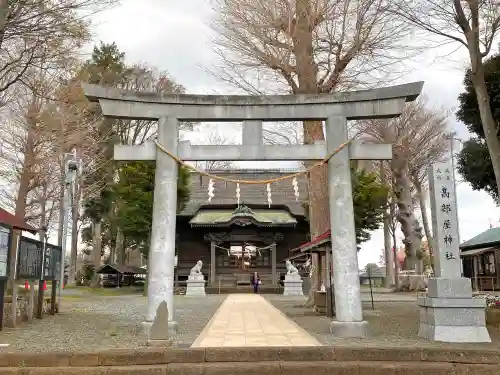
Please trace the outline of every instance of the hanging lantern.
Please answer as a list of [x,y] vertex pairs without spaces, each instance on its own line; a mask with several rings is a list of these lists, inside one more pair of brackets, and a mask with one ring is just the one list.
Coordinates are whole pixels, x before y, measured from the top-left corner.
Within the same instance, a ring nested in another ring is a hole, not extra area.
[[292,181],[293,188],[294,190],[294,194],[296,198],[296,201],[300,200],[299,199],[299,191],[298,182],[295,176]]
[[239,208],[240,205],[240,188],[239,183],[237,183],[236,192],[237,204]]
[[271,194],[271,187],[269,182],[267,185],[267,199],[269,208],[270,208],[272,203]]
[[209,180],[208,189],[208,202],[210,203],[212,199],[214,196],[214,183],[213,179],[211,179]]

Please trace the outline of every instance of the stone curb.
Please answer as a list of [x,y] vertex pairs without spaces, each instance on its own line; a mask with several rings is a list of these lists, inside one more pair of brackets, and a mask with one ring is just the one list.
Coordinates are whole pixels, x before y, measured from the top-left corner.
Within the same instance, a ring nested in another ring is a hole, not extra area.
[[331,362],[324,361],[316,362],[296,362],[283,362],[239,363],[232,362],[218,363],[172,363],[164,365],[136,366],[106,366],[84,367],[59,367],[53,368],[47,367],[35,368],[31,367],[17,368],[0,368],[0,375],[55,375],[62,374],[85,375],[302,375],[306,373],[317,375],[427,375],[467,375],[471,374],[496,375],[500,372],[500,365],[484,364],[466,364],[431,362],[418,363],[410,362]]
[[445,348],[414,348],[378,347],[374,348],[362,347],[340,347],[323,346],[319,347],[297,347],[205,348],[192,348],[188,349],[170,348],[152,348],[115,350],[87,353],[54,352],[50,353],[6,353],[0,355],[0,369],[4,367],[91,367],[104,366],[159,365],[172,363],[239,362],[237,363],[252,362],[292,361],[297,362],[326,361],[349,362],[356,361],[421,362],[438,362],[472,364],[500,364],[500,351],[495,349],[478,350],[470,349],[465,350]]

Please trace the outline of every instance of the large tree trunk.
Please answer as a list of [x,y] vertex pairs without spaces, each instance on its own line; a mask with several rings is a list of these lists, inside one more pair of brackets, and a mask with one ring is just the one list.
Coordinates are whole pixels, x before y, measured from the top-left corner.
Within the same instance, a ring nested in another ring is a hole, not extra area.
[[430,260],[432,268],[434,269],[434,260],[433,256],[435,252],[434,239],[432,235],[428,218],[427,213],[425,198],[422,187],[422,184],[417,180],[415,178],[413,183],[417,192],[422,219],[422,223],[424,230],[425,235],[427,239],[427,243],[429,251]]
[[[311,8],[311,4],[310,0],[297,0],[295,18],[296,18],[295,31],[293,40],[294,52],[296,57],[298,88],[298,93],[305,94],[315,94],[318,92],[317,81],[317,67],[314,60],[313,45],[313,36],[310,23]],[[309,199],[309,218],[311,237],[313,239],[330,229],[328,191],[328,186],[327,167],[323,166],[312,171],[309,175],[308,185]],[[317,140],[324,140],[323,125],[321,121],[304,121],[303,125],[304,139],[304,144],[312,144]],[[311,285],[306,306],[311,306],[313,303],[314,291],[319,289],[317,278],[313,277],[311,281]],[[317,264],[317,258],[313,257],[313,268],[319,271],[319,264]],[[311,166],[308,162],[305,166]]]
[[100,286],[100,279],[99,275],[95,271],[100,267],[101,263],[101,222],[94,222],[93,229],[93,258],[94,274],[92,278],[91,285],[92,288],[96,288]]
[[[383,224],[384,242],[384,255],[386,271],[385,284],[384,286],[387,288],[391,288],[395,283],[394,262],[394,254],[392,250],[391,244],[390,227],[390,222],[391,218],[387,209],[385,212]],[[380,175],[382,185],[387,185],[386,170],[383,160],[380,163]]]
[[120,228],[118,226],[116,234],[116,243],[115,252],[116,262],[120,264],[124,264],[125,256],[124,241],[124,237],[122,232]]
[[387,213],[384,218],[383,228],[384,234],[384,254],[386,271],[385,284],[385,288],[392,288],[395,284],[395,280],[394,257],[394,253],[391,244],[391,237],[389,227],[389,221],[390,219]]
[[[312,240],[330,229],[329,203],[328,196],[328,179],[326,166],[322,166],[310,172],[308,181],[309,203],[309,219],[311,238]],[[311,286],[308,294],[308,298],[305,307],[311,307],[314,303],[314,292],[320,289],[320,284],[317,277],[312,274],[311,281]],[[320,268],[318,261],[318,257],[312,257],[312,265],[314,272],[318,272]],[[312,130],[318,130],[317,124],[304,125],[308,130],[310,135]],[[318,124],[321,131],[321,136],[323,135],[321,123]]]
[[[32,119],[29,112],[27,118],[28,126],[24,151],[24,155],[23,166],[22,165],[15,207],[15,216],[24,221],[26,214],[26,201],[30,186],[30,181],[32,177],[31,165],[30,164],[33,159],[35,130],[34,126],[30,126],[32,123]],[[12,289],[12,296],[11,313],[12,321],[7,323],[14,327],[16,326],[17,308],[18,289],[15,278],[15,273],[18,248],[18,241],[21,235],[21,231],[14,230],[12,242],[10,249],[10,276],[8,282],[8,289]]]
[[394,262],[394,266],[395,286],[395,290],[398,291],[400,290],[399,273],[399,262],[397,254],[397,243],[395,231],[396,230],[392,231],[392,238],[393,248],[392,250]]
[[405,248],[407,263],[407,268],[417,270],[419,261],[421,242],[421,229],[415,217],[411,192],[410,180],[408,174],[408,168],[407,161],[402,158],[394,157],[391,163],[394,178],[395,182],[394,186],[398,209],[398,220],[401,225],[401,229],[405,237],[403,241]]

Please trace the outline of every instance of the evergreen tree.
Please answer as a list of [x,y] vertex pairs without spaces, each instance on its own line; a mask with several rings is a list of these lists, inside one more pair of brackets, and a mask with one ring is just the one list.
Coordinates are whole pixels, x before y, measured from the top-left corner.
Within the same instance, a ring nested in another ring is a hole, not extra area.
[[[150,236],[152,224],[154,186],[155,162],[132,162],[120,166],[118,181],[114,187],[114,195],[118,205],[116,224],[121,228],[124,236],[127,248],[139,248],[146,257],[149,249]],[[179,168],[177,191],[177,210],[181,211],[189,200],[190,194],[190,173],[188,169],[184,168]]]
[[[360,250],[360,245],[365,242],[370,240],[371,236],[370,232],[379,229],[382,223],[387,206],[388,188],[380,182],[377,174],[353,167],[351,170],[351,179],[353,195],[354,217],[355,222],[356,240],[358,251]],[[303,202],[305,212],[308,212],[307,202]]]
[[[474,190],[484,190],[489,194],[498,202],[499,196],[495,176],[488,149],[486,143],[477,100],[470,75],[470,70],[467,70],[464,80],[465,92],[460,94],[459,99],[460,106],[457,112],[457,117],[460,121],[464,122],[470,132],[476,135],[464,143],[463,147],[458,155],[457,164],[459,172],[467,182],[471,184]],[[497,54],[484,62],[486,84],[490,102],[491,109],[496,122],[500,124],[500,54]],[[500,134],[497,126],[497,137]]]
[[352,179],[353,201],[356,236],[356,241],[359,251],[361,244],[371,239],[370,232],[379,229],[383,221],[387,206],[388,188],[379,182],[378,176],[374,173],[371,173],[364,170],[356,170],[352,169]]

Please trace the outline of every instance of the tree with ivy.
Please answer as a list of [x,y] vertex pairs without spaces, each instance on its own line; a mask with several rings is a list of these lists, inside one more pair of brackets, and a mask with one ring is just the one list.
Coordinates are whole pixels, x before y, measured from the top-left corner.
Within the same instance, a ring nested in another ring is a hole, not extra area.
[[[465,91],[459,95],[459,109],[457,112],[457,118],[465,124],[470,132],[475,136],[464,142],[463,147],[459,153],[457,159],[458,170],[465,180],[471,184],[474,190],[484,190],[498,202],[499,198],[498,189],[493,167],[489,153],[481,120],[477,98],[472,83],[470,70],[468,70],[465,75],[464,81]],[[498,125],[500,122],[500,53],[488,59],[484,62],[485,75],[486,84],[491,108],[493,116]],[[500,134],[497,125],[497,138]]]

